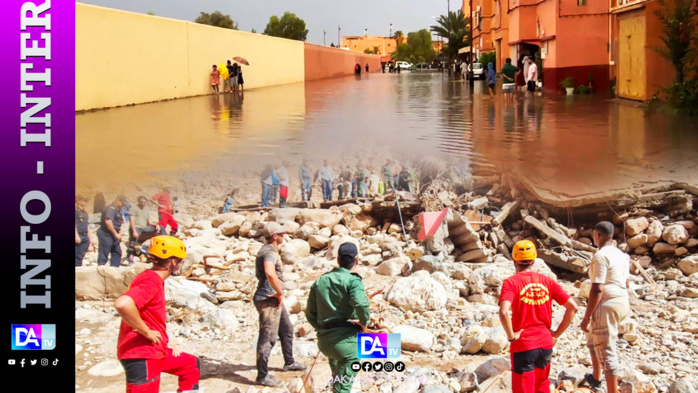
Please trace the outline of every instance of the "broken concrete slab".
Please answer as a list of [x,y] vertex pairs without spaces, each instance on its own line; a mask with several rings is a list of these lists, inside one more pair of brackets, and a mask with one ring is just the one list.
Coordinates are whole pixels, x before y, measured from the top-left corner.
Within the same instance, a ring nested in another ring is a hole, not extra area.
[[577,273],[586,274],[588,271],[591,261],[576,255],[570,255],[558,253],[551,250],[543,249],[538,249],[538,257],[544,260],[548,264]]
[[570,246],[571,244],[570,239],[549,227],[542,223],[534,217],[530,215],[525,217],[524,221],[535,228],[545,236],[551,239],[564,246]]

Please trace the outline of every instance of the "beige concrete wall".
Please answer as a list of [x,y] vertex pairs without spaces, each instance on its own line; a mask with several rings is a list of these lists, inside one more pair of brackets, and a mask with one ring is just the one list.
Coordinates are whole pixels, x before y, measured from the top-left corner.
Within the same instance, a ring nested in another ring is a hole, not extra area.
[[302,42],[207,26],[194,23],[76,3],[76,111],[143,103],[210,93],[209,74],[213,64],[223,63],[235,56],[242,56],[250,62],[251,66],[242,68],[246,89],[300,82],[304,82],[304,46]]

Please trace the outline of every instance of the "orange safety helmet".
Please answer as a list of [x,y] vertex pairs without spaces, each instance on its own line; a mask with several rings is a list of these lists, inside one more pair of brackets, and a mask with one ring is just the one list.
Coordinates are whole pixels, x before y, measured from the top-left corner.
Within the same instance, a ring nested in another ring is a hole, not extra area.
[[151,255],[163,259],[176,258],[183,259],[187,256],[185,244],[179,239],[177,237],[160,235],[152,238],[148,252]]
[[518,263],[525,261],[534,261],[537,257],[537,252],[535,244],[529,240],[521,240],[516,243],[513,248],[512,255],[513,260]]

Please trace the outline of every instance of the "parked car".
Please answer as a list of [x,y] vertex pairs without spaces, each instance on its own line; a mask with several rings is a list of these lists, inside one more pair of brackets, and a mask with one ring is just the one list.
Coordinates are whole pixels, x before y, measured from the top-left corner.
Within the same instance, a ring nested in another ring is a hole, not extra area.
[[396,67],[400,65],[401,71],[407,70],[411,70],[412,66],[412,64],[405,61],[397,61],[396,63]]
[[[480,79],[484,80],[486,77],[485,69],[481,63],[474,63],[472,64],[473,70],[473,75],[474,79]],[[471,77],[470,76],[470,72],[471,68],[469,65],[468,69],[468,73],[467,78]]]
[[413,68],[414,71],[430,71],[432,67],[431,68],[431,64],[427,63],[419,63],[413,66]]

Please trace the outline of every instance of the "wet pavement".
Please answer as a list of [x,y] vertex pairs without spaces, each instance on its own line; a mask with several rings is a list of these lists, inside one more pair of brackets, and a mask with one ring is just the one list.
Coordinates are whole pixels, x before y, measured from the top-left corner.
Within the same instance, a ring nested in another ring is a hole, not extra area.
[[470,94],[467,82],[449,79],[444,73],[403,73],[396,74],[375,74],[254,90],[237,95],[206,96],[76,114],[76,165],[78,190],[146,181],[182,170],[219,170],[221,163],[253,165],[288,157],[297,163],[302,156],[353,164],[357,153],[388,153],[400,160],[428,155],[447,156],[469,163],[486,164],[524,174],[552,194],[575,196],[669,180],[698,184],[698,119],[648,113],[634,103],[619,103],[601,95],[568,97],[552,94],[526,98],[521,94],[515,102],[506,102],[500,95],[491,100],[483,83],[476,80],[474,94]]

